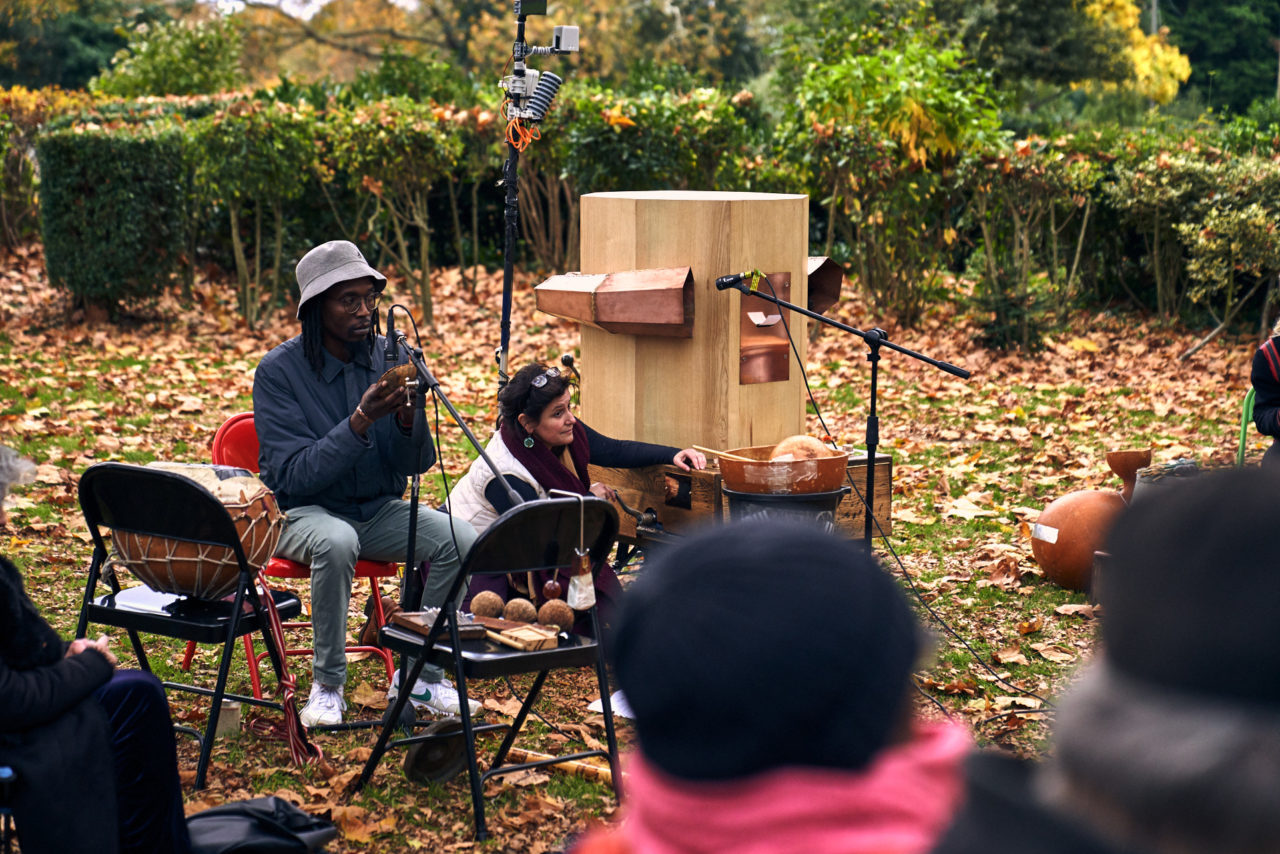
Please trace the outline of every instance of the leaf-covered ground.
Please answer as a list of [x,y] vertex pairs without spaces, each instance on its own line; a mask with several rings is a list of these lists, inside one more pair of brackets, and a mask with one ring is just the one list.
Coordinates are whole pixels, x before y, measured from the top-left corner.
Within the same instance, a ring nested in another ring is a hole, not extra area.
[[[1082,313],[1038,355],[990,352],[975,346],[976,322],[951,306],[939,306],[916,330],[900,330],[850,297],[832,312],[851,326],[887,328],[893,342],[970,369],[974,376],[964,382],[892,351],[883,351],[880,380],[881,451],[893,453],[893,531],[879,550],[938,639],[935,659],[919,672],[921,714],[961,716],[979,739],[1026,753],[1044,751],[1052,701],[1090,652],[1101,609],[1045,580],[1031,556],[1030,525],[1048,501],[1074,489],[1119,487],[1103,460],[1106,450],[1150,446],[1157,464],[1186,456],[1205,466],[1231,463],[1254,340],[1245,336],[1217,340],[1186,362],[1176,360],[1197,338],[1192,333],[1119,312]],[[226,416],[249,408],[253,369],[264,351],[297,332],[291,310],[272,312],[256,332],[243,328],[230,305],[231,283],[201,277],[189,301],[173,297],[140,307],[116,324],[86,323],[46,281],[38,246],[4,258],[0,281],[0,441],[39,463],[36,481],[11,490],[1,545],[25,572],[30,593],[56,627],[71,636],[90,550],[76,502],[76,482],[86,467],[101,460],[207,462],[213,433]],[[489,843],[472,843],[466,776],[428,788],[406,781],[393,751],[364,793],[348,796],[374,736],[368,731],[316,737],[328,761],[303,769],[291,766],[285,746],[243,732],[218,739],[207,790],[188,794],[188,811],[253,794],[278,793],[315,812],[328,812],[344,831],[334,851],[480,850],[533,852],[558,850],[592,821],[610,819],[615,808],[607,786],[555,770],[490,784]],[[500,274],[483,275],[473,297],[454,270],[443,270],[435,283],[437,331],[422,336],[428,361],[450,399],[482,437],[491,428],[496,380]],[[807,370],[822,421],[810,414],[809,432],[821,436],[824,424],[841,444],[862,445],[870,384],[865,347],[853,337],[826,329],[810,349]],[[597,695],[588,675],[558,674],[549,681],[543,714],[556,728],[535,719],[526,747],[553,754],[604,738],[600,718],[585,708]],[[515,303],[511,364],[553,359],[577,345],[576,326],[534,312],[530,281],[521,280]],[[353,662],[347,688],[352,716],[374,718],[385,703],[385,676],[376,662]],[[449,478],[462,474],[472,454],[457,427],[444,422],[439,436]],[[486,719],[501,720],[528,684],[483,686]],[[180,679],[181,645],[156,638],[148,642],[158,674]],[[175,717],[199,726],[207,710],[191,695],[172,693]],[[196,660],[194,678],[211,681],[215,655],[206,648]],[[183,779],[194,777],[196,745],[180,740]],[[358,631],[367,588],[358,588],[352,603],[352,632]],[[232,674],[232,690],[248,690],[247,668],[239,658]],[[1251,430],[1249,454],[1257,459],[1266,443]],[[408,303],[407,290],[393,278],[390,292]],[[294,671],[310,682],[305,660],[294,659]],[[440,496],[438,473],[423,488]]]

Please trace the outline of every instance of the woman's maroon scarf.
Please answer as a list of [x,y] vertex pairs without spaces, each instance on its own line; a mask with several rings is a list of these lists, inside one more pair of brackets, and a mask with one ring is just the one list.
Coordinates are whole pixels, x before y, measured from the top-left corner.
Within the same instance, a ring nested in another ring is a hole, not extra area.
[[504,421],[499,431],[507,448],[545,490],[557,489],[583,495],[589,494],[590,482],[588,471],[589,455],[588,441],[585,429],[580,421],[573,424],[573,441],[566,447],[578,476],[576,478],[544,443],[535,439],[532,448],[526,448],[523,443],[525,436],[516,426]]

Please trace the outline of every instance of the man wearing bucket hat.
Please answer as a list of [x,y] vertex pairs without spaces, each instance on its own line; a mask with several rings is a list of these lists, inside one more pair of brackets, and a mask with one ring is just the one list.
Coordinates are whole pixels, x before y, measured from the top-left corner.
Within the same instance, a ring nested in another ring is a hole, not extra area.
[[[419,447],[411,438],[412,413],[403,385],[380,381],[387,368],[384,339],[377,331],[377,306],[387,278],[369,265],[357,247],[348,241],[331,241],[311,249],[297,265],[301,334],[275,347],[260,361],[253,384],[254,420],[260,444],[260,474],[289,516],[276,553],[311,566],[311,606],[314,634],[313,686],[300,718],[306,726],[337,724],[342,721],[347,616],[356,559],[393,560],[404,557],[412,508],[403,497],[409,475],[428,470],[436,456],[429,434]],[[432,564],[420,605],[439,607],[476,535],[469,523],[438,512],[417,512],[415,554]],[[412,692],[415,704],[448,715],[459,711],[457,693],[439,668],[428,666]]]

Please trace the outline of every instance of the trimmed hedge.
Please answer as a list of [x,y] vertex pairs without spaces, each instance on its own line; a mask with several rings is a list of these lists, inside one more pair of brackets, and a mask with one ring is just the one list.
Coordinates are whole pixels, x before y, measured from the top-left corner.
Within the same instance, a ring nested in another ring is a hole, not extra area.
[[183,132],[175,127],[143,127],[101,133],[73,129],[42,135],[37,144],[37,157],[41,167],[41,210],[47,269],[52,283],[67,288],[78,300],[115,310],[117,301],[153,297],[163,292],[179,269],[185,240],[186,207],[190,191]]
[[[810,194],[810,245],[847,264],[881,311],[907,322],[937,299],[968,299],[941,272],[968,272],[974,284],[972,306],[991,317],[997,343],[1030,346],[1075,304],[1129,300],[1166,316],[1225,317],[1261,300],[1262,284],[1280,274],[1275,188],[1280,186],[1280,127],[1247,122],[1191,127],[1158,126],[1014,140],[973,118],[956,126],[986,130],[969,137],[929,119],[934,112],[954,118],[960,107],[923,101],[880,120],[865,115],[865,104],[827,99],[824,78],[815,77],[780,122],[764,122],[751,94],[704,89],[631,95],[586,84],[566,84],[539,141],[520,157],[522,251],[542,270],[574,269],[578,196],[595,190],[669,188],[790,191]],[[421,286],[423,305],[430,302],[427,258],[481,252],[499,258],[501,193],[491,188],[501,161],[501,119],[490,110],[391,100],[381,104],[330,99],[318,109],[296,108],[265,96],[161,99],[67,109],[78,121],[59,130],[47,115],[39,148],[42,211],[50,276],[81,299],[107,304],[158,293],[187,259],[209,259],[230,268],[237,254],[247,321],[262,301],[285,298],[294,260],[315,242],[345,235]],[[205,133],[220,122],[234,125],[215,154]],[[396,141],[426,130],[440,136],[433,143]],[[210,177],[209,165],[221,166],[221,180],[193,183],[187,176]],[[250,116],[264,121],[261,134],[241,126]],[[22,137],[10,130],[10,158]]]

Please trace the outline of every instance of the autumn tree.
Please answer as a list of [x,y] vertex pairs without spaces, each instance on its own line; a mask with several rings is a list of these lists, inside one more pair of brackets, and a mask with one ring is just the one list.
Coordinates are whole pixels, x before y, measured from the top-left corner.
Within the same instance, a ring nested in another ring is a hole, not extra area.
[[781,0],[776,10],[778,35],[776,51],[777,61],[770,73],[770,88],[783,103],[789,102],[806,73],[852,56],[874,53],[910,36],[910,32],[927,26],[923,13],[927,5],[919,0]]
[[205,20],[190,20],[138,26],[129,36],[128,43],[114,58],[108,70],[90,82],[90,88],[102,93],[128,98],[149,95],[178,95],[211,94],[235,87],[245,79],[240,67],[240,34],[232,22],[219,16]]
[[1126,43],[1123,33],[1087,11],[1083,4],[1076,2],[1045,3],[1040,0],[933,0],[932,9],[940,24],[963,43],[966,53],[981,66],[991,71],[998,87],[1014,90],[1039,82],[1059,87],[1088,80],[1118,82],[1130,76],[1130,66],[1125,54]]
[[348,82],[361,72],[376,66],[384,56],[398,52],[415,55],[423,51],[434,53],[421,37],[405,9],[387,0],[330,0],[309,20],[292,14],[277,3],[260,0],[249,0],[244,10],[234,16],[245,35],[246,67],[253,68],[260,83],[282,75],[309,80],[324,78]]
[[1103,81],[1129,90],[1160,104],[1167,104],[1177,95],[1180,85],[1190,77],[1191,67],[1188,58],[1169,42],[1167,30],[1159,28],[1154,32],[1145,32],[1141,24],[1140,12],[1134,0],[1088,0],[1084,7],[1086,13],[1111,33],[1118,34],[1124,44],[1122,54],[1129,69],[1125,78],[1119,81]]
[[[366,228],[417,291],[423,320],[428,327],[434,324],[430,271],[430,247],[433,230],[429,217],[428,199],[433,186],[454,168],[461,151],[461,138],[448,127],[451,116],[446,108],[420,104],[402,96],[345,110],[333,110],[328,117],[334,164],[352,183],[375,199],[374,207],[361,222],[348,215],[344,228],[350,233]],[[322,166],[328,173],[333,167]]]
[[[270,273],[273,301],[281,297],[280,274],[283,260],[284,204],[302,194],[300,176],[313,169],[315,124],[310,108],[278,103],[238,101],[193,125],[192,138],[196,159],[196,175],[199,191],[208,199],[220,202],[227,211],[237,276],[238,305],[250,328],[256,325],[262,296],[263,214],[270,215],[274,234]],[[244,244],[242,214],[252,211],[253,267],[251,272]]]
[[30,9],[22,16],[12,4],[0,16],[0,86],[20,85],[31,88],[55,85],[67,89],[81,88],[105,67],[127,41],[117,30],[122,21],[153,20],[160,9],[153,6],[146,7],[135,17],[119,0],[79,0],[64,7],[48,4],[44,10]]
[[[510,55],[515,31],[514,4],[509,0],[429,0],[399,5],[386,0],[330,0],[310,20],[297,17],[275,0],[246,0],[245,9],[236,15],[247,32],[250,64],[269,75],[278,74],[313,79],[323,75],[347,81],[393,52],[430,62],[443,62],[476,80],[497,82]],[[638,66],[677,63],[696,71],[704,82],[742,82],[761,72],[767,59],[761,30],[771,23],[766,0],[718,4],[699,0],[639,0],[623,5],[609,0],[588,0],[543,16],[528,16],[526,38],[530,44],[549,44],[553,25],[577,25],[582,33],[582,51],[566,68],[620,85]]]
[[957,190],[956,162],[966,150],[995,144],[999,122],[985,73],[966,64],[962,51],[939,44],[936,34],[920,28],[893,44],[832,63],[812,63],[801,80],[775,136],[780,159],[795,166],[801,186],[826,210],[825,254],[847,255],[862,285],[873,297],[877,306],[911,323],[918,317],[936,285],[948,247],[956,240],[951,210]]
[[1180,0],[1176,4],[1165,1],[1159,3],[1159,24],[1169,28],[1171,40],[1190,60],[1191,70],[1188,86],[1211,106],[1243,112],[1257,99],[1280,99],[1280,72],[1277,52],[1280,48],[1280,0]]

